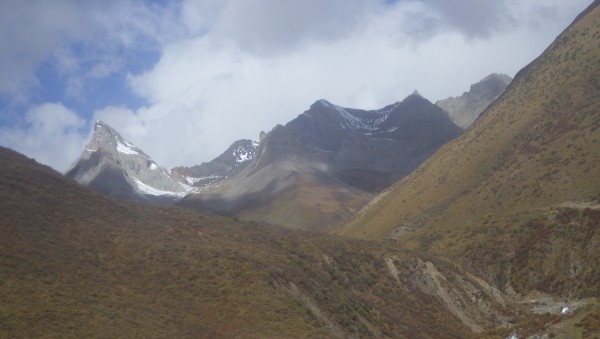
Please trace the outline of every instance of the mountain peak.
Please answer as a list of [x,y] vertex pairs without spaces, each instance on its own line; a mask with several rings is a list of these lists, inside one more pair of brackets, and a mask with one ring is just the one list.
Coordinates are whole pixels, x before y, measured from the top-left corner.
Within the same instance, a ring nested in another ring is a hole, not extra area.
[[86,146],[84,152],[95,152],[99,150],[106,152],[118,152],[127,155],[134,155],[138,154],[146,158],[151,158],[130,142],[124,139],[116,130],[106,123],[99,120],[97,120],[94,126],[94,132],[91,139]]
[[331,104],[330,102],[324,99],[320,99],[316,101],[313,105],[315,104],[319,104],[323,106],[330,106]]
[[422,95],[415,89],[413,93],[412,92],[411,96],[417,96],[422,97]]
[[491,73],[481,80],[479,83],[483,83],[491,81],[496,81],[505,83],[505,85],[507,85],[512,81],[511,77],[505,74],[501,73]]
[[[202,187],[222,181],[241,172],[247,166],[256,158],[260,142],[246,139],[242,139],[234,142],[226,151],[216,158],[209,162],[205,162],[199,165],[188,167],[176,167],[171,170],[182,176],[190,186]],[[266,133],[261,132],[261,140],[266,139]]]
[[103,128],[109,130],[110,132],[114,132],[113,134],[117,132],[108,124],[100,120],[96,120],[96,121],[94,125],[94,132],[101,131],[102,129]]
[[464,93],[458,97],[451,97],[442,100],[438,100],[436,104],[447,112],[453,120],[461,127],[466,128],[498,97],[502,94],[508,85],[512,80],[509,76],[504,74],[492,73],[487,76],[478,82],[471,85],[469,91]]
[[117,131],[107,124],[101,121],[96,121],[93,135],[80,156],[66,174],[81,184],[95,189],[106,194],[127,197],[137,200],[148,200],[171,203],[175,200],[184,196],[191,188],[180,179],[176,177],[169,171],[161,167],[140,149],[122,137]]

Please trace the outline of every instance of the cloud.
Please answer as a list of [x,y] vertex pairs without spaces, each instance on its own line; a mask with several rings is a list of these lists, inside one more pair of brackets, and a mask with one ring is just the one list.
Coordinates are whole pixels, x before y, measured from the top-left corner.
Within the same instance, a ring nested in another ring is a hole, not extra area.
[[[14,105],[26,105],[35,91],[41,84],[36,72],[42,63],[49,63],[51,68],[61,76],[65,78],[67,83],[83,83],[87,81],[105,77],[116,72],[123,72],[126,63],[122,60],[136,50],[154,49],[159,50],[162,44],[178,38],[181,26],[174,18],[176,11],[175,5],[166,6],[147,5],[142,2],[133,0],[126,1],[78,2],[66,0],[47,1],[37,0],[30,1],[6,0],[0,3],[0,75],[0,99],[4,98]],[[71,93],[78,92],[71,88]]]
[[[88,101],[86,88],[114,75],[127,79],[122,102],[96,100],[91,119],[105,120],[164,166],[193,165],[216,157],[232,142],[241,138],[256,138],[259,132],[293,119],[317,99],[324,98],[343,106],[371,109],[378,108],[402,99],[416,89],[432,101],[459,94],[491,72],[513,74],[540,54],[590,0],[503,0],[495,1],[461,0],[454,1],[430,0],[373,1],[369,0],[244,0],[212,0],[157,3],[142,1],[73,2],[57,0],[51,4],[43,1],[32,2],[8,1],[0,5],[1,46],[14,45],[0,53],[0,71],[7,75],[0,80],[0,93],[12,99],[22,96],[27,104],[31,87],[41,86],[34,70],[43,62],[65,79],[64,102],[77,98]],[[155,64],[133,70],[131,66],[141,51],[156,51],[160,57]],[[18,127],[32,122],[24,122],[13,131],[4,128],[3,135],[12,135],[12,140],[28,140],[36,129]],[[142,105],[128,106],[127,95],[141,99]],[[13,111],[0,107],[0,113]]]
[[0,12],[0,45],[2,49],[0,56],[0,93],[20,101],[24,100],[24,93],[28,87],[33,86],[37,83],[34,73],[35,68],[66,38],[74,38],[74,32],[82,33],[80,17],[75,8],[60,2],[49,2],[43,1],[35,2],[33,8],[29,2],[15,0],[3,2]]
[[88,137],[87,133],[82,132],[87,123],[74,112],[60,104],[54,103],[46,103],[30,108],[25,115],[26,125],[16,128],[10,128],[4,127],[0,128],[0,144],[26,154],[31,157],[60,171],[64,171],[81,153]]
[[[217,156],[233,141],[240,138],[256,138],[259,131],[268,130],[278,123],[285,123],[304,111],[315,99],[324,98],[343,106],[365,108],[378,108],[402,99],[416,89],[433,101],[461,93],[491,72],[503,72],[512,75],[543,51],[572,17],[564,16],[561,21],[548,23],[542,28],[530,29],[533,15],[541,7],[532,1],[519,6],[508,0],[496,2],[461,1],[454,7],[443,1],[402,1],[391,4],[361,1],[310,2],[251,0],[247,1],[184,2],[181,14],[191,35],[178,41],[164,45],[159,62],[149,71],[128,77],[134,92],[147,99],[150,105],[136,111],[129,111],[122,120],[112,114],[110,119],[117,129],[127,131],[133,124],[137,133],[125,132],[127,137],[154,156],[155,160],[166,166],[193,165]],[[548,4],[544,15],[557,15],[560,4]],[[100,111],[95,116],[104,116],[108,111]]]
[[185,1],[183,8],[183,17],[188,27],[195,32],[208,32],[215,40],[232,42],[239,48],[248,52],[262,54],[269,54],[281,52],[288,52],[307,42],[320,41],[329,42],[352,35],[357,27],[362,26],[367,15],[377,6],[377,2],[366,0],[330,0],[326,2],[315,0],[296,1],[292,0],[257,0],[237,1],[225,0],[216,2],[212,1],[199,2],[195,1]]
[[437,14],[439,19],[444,26],[450,27],[458,30],[468,37],[488,37],[492,32],[502,28],[514,22],[508,11],[508,7],[512,5],[508,0],[485,1],[477,0],[457,0],[453,1],[435,0],[428,0],[427,5],[433,13]]

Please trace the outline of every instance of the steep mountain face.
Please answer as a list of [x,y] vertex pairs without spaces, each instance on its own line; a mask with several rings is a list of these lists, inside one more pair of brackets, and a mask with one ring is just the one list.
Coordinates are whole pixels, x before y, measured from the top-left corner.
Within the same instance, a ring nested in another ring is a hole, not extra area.
[[450,121],[446,113],[415,92],[402,101],[375,111],[368,111],[343,108],[320,99],[300,116],[282,128],[277,128],[272,131],[265,142],[265,155],[261,154],[264,163],[269,163],[288,154],[292,154],[327,165],[328,173],[354,187],[371,192],[377,192],[408,173],[443,144],[459,135],[463,131]]
[[469,127],[475,120],[498,96],[502,94],[512,79],[508,75],[492,73],[478,83],[471,85],[470,90],[457,97],[452,97],[442,100],[437,101],[435,104],[448,112],[451,118],[455,123],[463,128]]
[[184,183],[182,178],[168,170],[158,166],[148,155],[123,138],[115,130],[105,123],[99,121],[95,123],[93,136],[78,159],[67,172],[66,176],[72,178],[82,185],[87,186],[108,195],[122,197],[142,201],[166,203],[174,203],[191,191],[192,187]]
[[600,296],[600,231],[600,99],[600,1],[595,1],[540,57],[519,72],[504,94],[489,107],[465,134],[443,147],[414,172],[380,195],[350,223],[335,231],[341,234],[363,238],[396,238],[403,248],[414,248],[446,256],[471,267],[509,292],[524,294],[534,290],[571,297]]
[[179,174],[184,177],[188,184],[198,187],[202,187],[219,182],[235,175],[242,171],[256,156],[259,143],[256,141],[243,139],[234,142],[224,153],[211,161],[190,167],[176,167],[171,170]]
[[227,215],[235,215],[254,220],[259,220],[295,228],[320,230],[346,220],[377,192],[412,170],[443,144],[459,135],[463,131],[451,121],[446,112],[415,93],[401,102],[373,111],[343,108],[323,100],[317,101],[305,112],[284,126],[279,125],[262,137],[257,157],[234,178],[186,198],[179,204]]

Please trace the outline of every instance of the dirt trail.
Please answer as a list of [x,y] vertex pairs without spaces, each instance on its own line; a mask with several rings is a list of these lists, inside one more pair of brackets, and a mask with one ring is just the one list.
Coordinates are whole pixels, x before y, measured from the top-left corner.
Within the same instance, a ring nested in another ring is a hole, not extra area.
[[590,202],[572,201],[566,201],[557,206],[567,208],[581,209],[585,209],[588,208],[594,210],[600,210],[600,202],[594,201]]

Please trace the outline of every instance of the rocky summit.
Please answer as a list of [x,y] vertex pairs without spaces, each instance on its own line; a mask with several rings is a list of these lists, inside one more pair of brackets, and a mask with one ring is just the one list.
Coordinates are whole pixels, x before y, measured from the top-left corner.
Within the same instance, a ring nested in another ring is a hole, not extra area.
[[468,128],[488,106],[497,98],[501,95],[512,80],[508,75],[494,73],[489,75],[482,80],[470,86],[470,90],[457,97],[452,97],[442,100],[437,100],[436,105],[447,111],[454,122],[464,128]]
[[243,139],[234,142],[225,152],[211,161],[190,167],[174,167],[172,171],[177,173],[184,177],[188,184],[198,187],[202,187],[216,183],[233,176],[242,171],[256,156],[259,144],[258,141]]
[[316,164],[325,165],[327,173],[353,187],[370,192],[376,192],[384,188],[412,170],[439,147],[462,133],[462,129],[457,126],[448,118],[448,114],[421,96],[417,92],[398,102],[380,109],[370,111],[340,107],[325,100],[316,101],[309,109],[285,126],[278,126],[266,137],[260,160],[264,163],[270,163],[280,158],[294,155]]
[[81,184],[104,194],[148,202],[169,203],[174,203],[190,192],[193,188],[185,183],[183,178],[162,167],[158,166],[155,161],[141,150],[126,140],[116,131],[105,123],[98,121],[95,123],[93,136],[80,156],[66,173],[66,175]]

